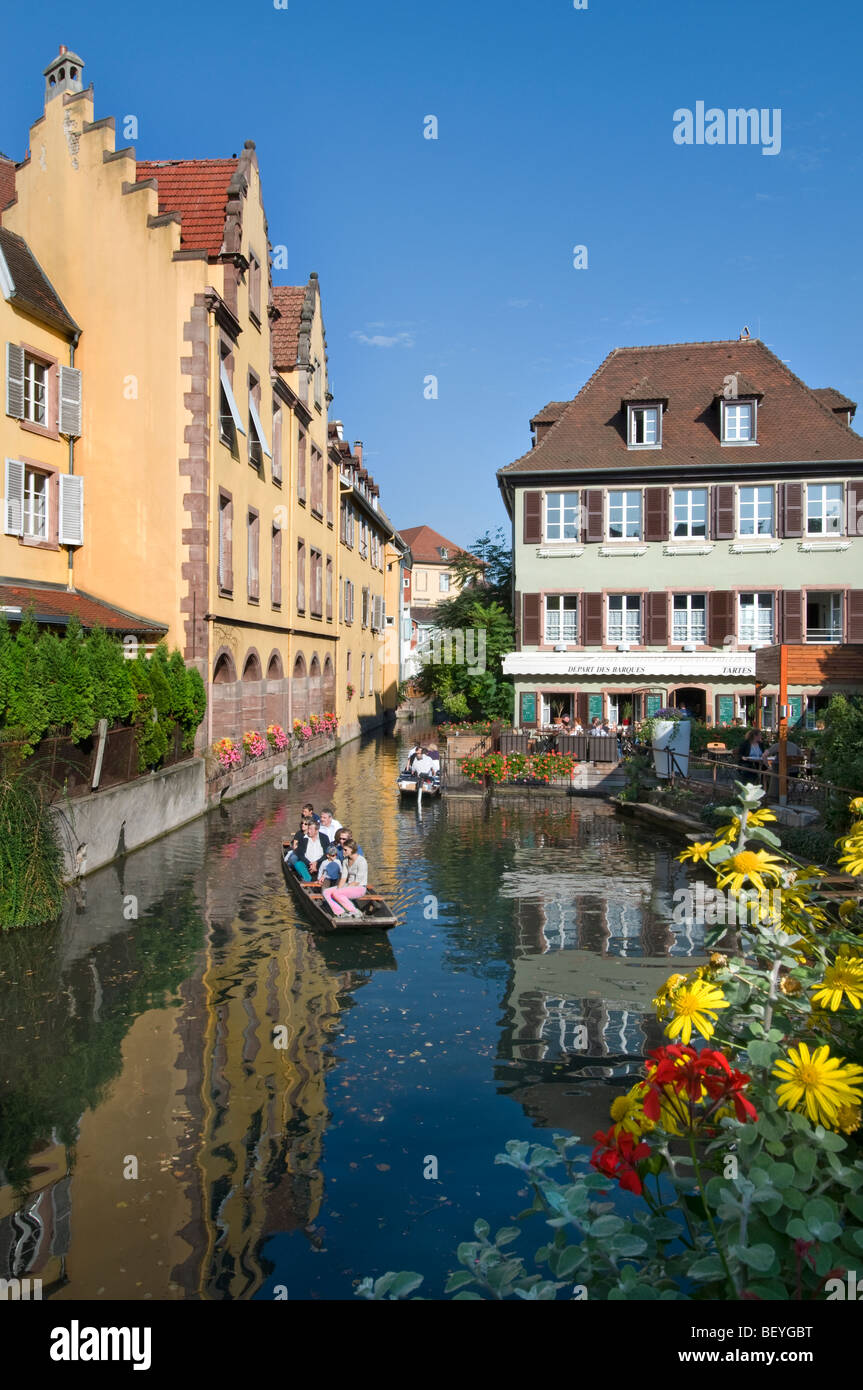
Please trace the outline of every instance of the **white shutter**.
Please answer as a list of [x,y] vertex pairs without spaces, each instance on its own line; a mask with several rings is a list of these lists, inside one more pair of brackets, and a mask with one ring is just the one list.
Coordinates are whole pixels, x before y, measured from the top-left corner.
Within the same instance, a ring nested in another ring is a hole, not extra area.
[[220,365],[220,382],[225,393],[230,413],[237,431],[245,436],[246,432],[233,394],[232,387],[223,361]]
[[78,438],[81,434],[82,414],[82,393],[81,370],[72,367],[60,366],[59,371],[59,434]]
[[83,544],[83,477],[76,475],[60,474],[59,479],[59,543],[64,545],[79,546]]
[[6,413],[17,419],[24,419],[24,353],[22,347],[7,341],[7,398]]
[[250,413],[261,445],[266,456],[272,458],[272,455],[268,441],[261,422],[260,417],[255,400],[250,394],[249,401]]
[[7,458],[5,462],[4,527],[5,534],[19,536],[23,535],[23,516],[25,469],[23,462]]

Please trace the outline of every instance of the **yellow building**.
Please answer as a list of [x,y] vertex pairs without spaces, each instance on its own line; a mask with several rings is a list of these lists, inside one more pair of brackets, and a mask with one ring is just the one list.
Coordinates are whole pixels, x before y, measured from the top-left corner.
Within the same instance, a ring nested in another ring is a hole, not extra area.
[[[317,275],[304,286],[272,287],[268,233],[255,145],[248,140],[238,158],[137,161],[134,148],[116,149],[113,117],[96,119],[93,90],[82,85],[82,59],[63,49],[45,71],[45,111],[30,129],[30,156],[10,173],[6,160],[0,168],[3,228],[9,247],[23,239],[47,279],[77,310],[81,331],[57,301],[50,323],[4,293],[3,320],[29,313],[28,325],[8,322],[7,390],[22,392],[21,360],[48,363],[43,387],[31,373],[27,410],[41,388],[52,406],[63,378],[81,417],[75,430],[45,429],[7,412],[5,456],[25,465],[9,473],[15,499],[7,515],[2,575],[54,583],[121,608],[127,631],[160,627],[204,677],[210,697],[202,744],[335,708],[347,737],[379,721],[396,696],[376,648],[384,623],[384,545],[395,533],[379,508],[378,489],[349,448],[341,479],[343,444],[328,424],[327,352]],[[67,530],[52,541],[62,493]],[[21,534],[25,525],[50,528],[48,539]],[[24,433],[38,466],[27,473]]]

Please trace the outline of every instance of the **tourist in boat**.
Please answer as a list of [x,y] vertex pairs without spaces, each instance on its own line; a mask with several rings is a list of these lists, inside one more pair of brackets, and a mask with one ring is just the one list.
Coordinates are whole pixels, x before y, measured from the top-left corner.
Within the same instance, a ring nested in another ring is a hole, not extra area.
[[335,818],[333,810],[331,806],[325,806],[320,813],[320,828],[323,833],[327,835],[332,842],[342,827],[340,822]]
[[320,862],[324,857],[330,842],[328,835],[322,834],[315,820],[309,820],[303,823],[303,833],[297,843],[296,858],[292,865],[293,871],[302,879],[308,883],[317,872]]
[[301,816],[301,820],[314,820],[319,826],[321,817],[315,812],[311,803],[307,803],[302,807]]
[[341,886],[324,889],[323,896],[330,906],[335,916],[345,914],[357,917],[361,916],[360,911],[353,904],[355,899],[362,898],[367,893],[368,883],[368,867],[366,859],[361,854],[355,841],[349,840],[345,846],[345,864],[347,868],[345,880]]
[[327,888],[339,887],[346,875],[346,869],[343,864],[336,843],[329,843],[324,858],[321,862],[317,880],[319,885],[323,885]]
[[[347,843],[353,839],[352,831],[347,827],[343,827],[337,832],[336,841],[336,845],[339,852],[340,861],[345,859],[345,847]],[[363,854],[362,847],[358,845],[359,854]]]
[[420,749],[419,756],[415,758],[413,765],[413,771],[414,775],[417,779],[418,783],[431,781],[437,768],[435,764],[430,757],[427,749],[424,747]]

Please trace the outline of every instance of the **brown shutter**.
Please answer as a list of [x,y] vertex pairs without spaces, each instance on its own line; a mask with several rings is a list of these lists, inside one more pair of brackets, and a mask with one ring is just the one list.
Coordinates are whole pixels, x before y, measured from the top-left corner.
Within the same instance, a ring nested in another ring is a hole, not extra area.
[[848,628],[848,642],[853,643],[863,643],[863,590],[847,590]]
[[524,594],[523,599],[522,644],[526,646],[538,646],[542,640],[541,617],[542,596],[538,594]]
[[[803,642],[803,596],[800,590],[787,589],[782,593],[782,620],[781,639],[782,643],[799,644]],[[797,486],[788,483],[786,487]]]
[[668,595],[664,592],[651,592],[646,595],[646,636],[647,644],[651,646],[666,646],[668,639]]
[[583,595],[583,638],[585,646],[601,646],[603,641],[603,597],[601,593],[590,592]]
[[587,729],[589,725],[589,697],[587,692],[576,692],[575,704],[576,708],[576,716],[583,729]]
[[524,492],[523,539],[524,544],[533,544],[540,543],[542,538],[542,492],[532,490]]
[[798,482],[788,482],[779,485],[778,511],[779,515],[779,535],[787,537],[800,537],[803,533],[803,484]]
[[708,596],[708,639],[711,646],[720,647],[724,645],[726,636],[730,635],[736,638],[736,625],[734,611],[735,595],[729,591],[713,591]]
[[730,485],[719,485],[712,488],[712,538],[718,540],[733,539],[735,535],[735,506],[734,487]]
[[668,489],[664,487],[650,487],[645,489],[645,531],[644,540],[649,541],[663,542],[668,540]]
[[522,628],[521,616],[522,617],[521,595],[520,591],[515,591],[514,596],[514,607],[513,611],[515,636],[515,651],[521,650],[522,644],[521,634]]
[[600,542],[604,539],[603,532],[603,494],[601,489],[587,489],[584,495],[585,537],[586,542]]

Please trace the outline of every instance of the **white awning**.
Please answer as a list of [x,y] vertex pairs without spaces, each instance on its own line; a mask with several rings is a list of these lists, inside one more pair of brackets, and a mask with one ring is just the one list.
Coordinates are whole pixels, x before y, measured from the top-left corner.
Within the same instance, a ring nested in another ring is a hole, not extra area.
[[756,654],[752,652],[652,652],[645,653],[596,653],[520,652],[507,654],[503,661],[503,674],[511,676],[539,676],[632,679],[657,678],[663,676],[698,680],[719,677],[737,678],[754,683]]
[[267,438],[263,428],[254,398],[250,394],[249,401],[250,413],[260,442],[266,456],[272,458],[271,452]]
[[225,393],[230,413],[237,430],[245,436],[246,432],[233,393],[231,384],[223,361],[220,365],[220,382]]

